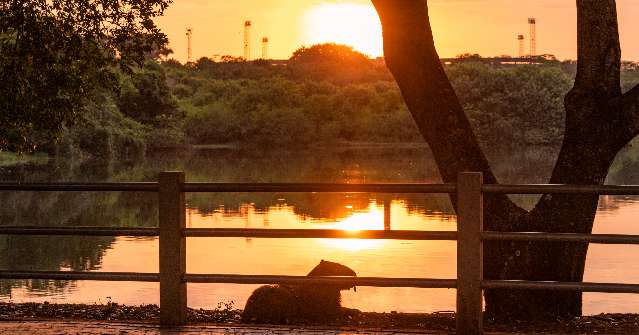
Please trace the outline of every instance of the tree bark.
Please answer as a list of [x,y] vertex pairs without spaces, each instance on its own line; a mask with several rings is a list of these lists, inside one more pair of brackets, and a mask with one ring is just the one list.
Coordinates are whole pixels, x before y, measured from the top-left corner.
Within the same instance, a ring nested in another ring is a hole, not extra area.
[[[578,71],[574,87],[565,98],[566,122],[564,141],[549,183],[598,185],[603,184],[609,168],[618,151],[637,134],[639,127],[637,108],[639,97],[639,87],[622,96],[620,85],[620,50],[615,0],[578,0]],[[426,0],[372,0],[379,14],[383,29],[385,59],[400,88],[408,107],[424,138],[432,150],[443,180],[447,182],[454,182],[458,173],[465,171],[479,171],[484,173],[486,183],[498,183],[479,145],[461,105],[445,73],[434,45]],[[587,248],[586,244],[528,243],[503,243],[486,244],[484,267],[486,278],[573,281],[582,281]],[[503,195],[486,195],[485,203],[485,229],[499,231],[534,231],[591,233],[598,202],[598,195],[545,195],[531,212],[524,211]],[[581,314],[581,293],[561,293],[548,291],[490,290],[485,293],[487,315],[499,319],[529,319],[567,317]]]

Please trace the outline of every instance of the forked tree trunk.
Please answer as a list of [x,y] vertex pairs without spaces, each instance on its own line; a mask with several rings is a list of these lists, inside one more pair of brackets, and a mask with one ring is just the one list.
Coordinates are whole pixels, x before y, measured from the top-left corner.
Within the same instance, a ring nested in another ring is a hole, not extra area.
[[[612,162],[618,151],[637,134],[639,127],[637,112],[639,91],[637,87],[623,96],[620,87],[620,51],[615,0],[578,0],[578,73],[574,87],[565,99],[566,127],[564,142],[551,178],[550,183],[599,185],[603,183]],[[445,73],[434,45],[426,0],[372,0],[382,21],[386,64],[394,76],[411,113],[433,153],[444,182],[454,182],[458,173],[465,171],[480,171],[484,173],[486,183],[498,183],[478,143],[460,103]],[[587,244],[517,243],[487,243],[485,253],[485,277],[495,279],[511,279],[581,281],[583,276]],[[597,207],[598,195],[544,195],[532,211],[527,212],[517,206],[504,195],[490,195],[485,198],[485,229],[500,231],[533,231],[590,233]],[[581,294],[571,292],[507,290],[490,290],[485,293],[487,315],[497,319],[525,319],[567,317],[581,314]]]

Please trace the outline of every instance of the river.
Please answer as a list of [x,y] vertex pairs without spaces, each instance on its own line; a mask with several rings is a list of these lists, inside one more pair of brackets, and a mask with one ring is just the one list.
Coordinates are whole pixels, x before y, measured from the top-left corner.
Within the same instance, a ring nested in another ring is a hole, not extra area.
[[[0,168],[0,179],[8,181],[153,181],[161,170],[184,170],[188,181],[237,182],[346,182],[351,183],[418,182],[437,183],[440,179],[428,149],[420,146],[388,147],[362,147],[311,151],[261,151],[224,148],[157,153],[140,162],[67,164],[53,160],[44,165],[19,165]],[[195,273],[304,275],[322,259],[340,262],[352,268],[361,276],[455,278],[456,244],[448,241],[397,241],[375,240],[203,238],[188,238],[187,243],[187,272]],[[320,194],[232,194],[187,194],[187,223],[188,227],[280,228],[383,229],[383,201],[391,201],[392,229],[421,230],[456,230],[456,218],[448,197],[439,195]],[[56,270],[158,272],[158,244],[156,238],[98,237],[46,237],[0,236],[0,270]],[[157,225],[157,195],[140,193],[69,193],[1,192],[0,225],[153,227]],[[45,301],[63,303],[104,303],[110,301],[131,305],[159,303],[158,285],[153,283],[77,281],[0,280],[0,302]],[[343,294],[343,305],[367,311],[429,312],[455,310],[455,291],[445,289],[381,288],[361,287]],[[585,281],[639,283],[639,247],[592,245],[588,251]],[[552,166],[553,152],[540,151],[491,156],[498,179],[505,183],[540,183],[547,179]],[[639,234],[639,197],[602,196],[594,228],[596,233]],[[256,285],[189,284],[189,307],[214,308],[220,303],[232,302],[240,309]],[[639,296],[624,294],[604,294],[586,293],[584,297],[584,313],[589,314],[608,312],[638,312]],[[630,151],[619,157],[609,176],[609,183],[639,184],[639,171]],[[525,208],[534,205],[535,196],[516,196],[515,200]]]

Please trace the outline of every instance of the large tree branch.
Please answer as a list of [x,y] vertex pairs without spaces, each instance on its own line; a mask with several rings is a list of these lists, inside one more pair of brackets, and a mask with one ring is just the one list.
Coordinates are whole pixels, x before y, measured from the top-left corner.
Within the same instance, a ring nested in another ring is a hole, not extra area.
[[[431,148],[444,182],[455,182],[458,173],[466,171],[476,171],[483,172],[486,183],[498,183],[479,144],[454,90],[445,72],[435,48],[429,17],[427,1],[372,0],[379,14],[383,29],[385,59],[388,67],[396,79],[406,103],[422,135]],[[494,220],[487,219],[487,225],[494,229],[507,229],[514,214],[523,212],[504,195],[490,197],[486,202],[487,212],[494,216]]]
[[[566,121],[564,141],[549,183],[566,184],[603,184],[609,168],[619,149],[631,139],[629,124],[639,124],[635,122],[629,122],[628,117],[637,118],[626,113],[622,107],[623,101],[632,99],[622,99],[620,81],[621,53],[615,0],[577,0],[578,48],[578,71],[573,89],[565,98]],[[579,197],[549,196],[543,197],[531,213],[531,222],[536,222],[537,228],[550,227],[553,231],[576,232],[590,232],[597,205],[598,196],[592,195]]]
[[599,94],[611,98],[621,94],[620,81],[621,50],[620,46],[616,5],[616,0],[577,0],[578,42],[578,68],[575,83],[575,88],[589,90],[597,90]]
[[621,56],[616,5],[616,0],[577,0],[578,62],[578,69],[574,87],[565,98],[566,116],[566,124],[563,145],[550,181],[551,183],[596,184],[603,183],[610,164],[617,152],[629,139],[621,133],[626,129],[619,119],[620,110],[609,103],[621,96],[620,77]]
[[497,182],[478,144],[457,97],[445,73],[435,48],[429,21],[428,9],[425,1],[372,0],[380,16],[383,27],[385,58],[387,65],[397,80],[404,98],[423,136],[434,153],[444,181],[454,181],[460,171],[480,171],[484,173],[487,182]]

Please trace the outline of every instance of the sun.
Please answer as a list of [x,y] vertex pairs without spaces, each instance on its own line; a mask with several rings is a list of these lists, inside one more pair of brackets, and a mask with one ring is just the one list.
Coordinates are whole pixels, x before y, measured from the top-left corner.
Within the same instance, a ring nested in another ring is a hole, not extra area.
[[382,28],[377,14],[373,6],[369,5],[349,3],[341,3],[337,4],[321,4],[312,8],[304,14],[304,42],[310,45],[314,44],[332,42],[351,46],[356,50],[365,54],[371,57],[378,57],[383,55]]

